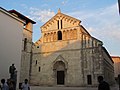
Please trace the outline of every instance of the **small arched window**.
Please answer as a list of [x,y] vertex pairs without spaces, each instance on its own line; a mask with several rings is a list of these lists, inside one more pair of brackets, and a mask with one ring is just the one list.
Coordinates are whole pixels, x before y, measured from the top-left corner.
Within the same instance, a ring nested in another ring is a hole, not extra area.
[[27,44],[27,38],[25,38],[24,41],[24,52],[26,50]]
[[58,33],[58,40],[62,40],[62,32],[60,31],[58,31],[57,35]]
[[37,59],[36,61],[36,66],[37,64]]
[[39,71],[40,73],[41,69],[39,66]]
[[58,25],[58,30],[59,28],[59,19],[57,23]]
[[62,19],[61,21],[61,30],[62,28]]

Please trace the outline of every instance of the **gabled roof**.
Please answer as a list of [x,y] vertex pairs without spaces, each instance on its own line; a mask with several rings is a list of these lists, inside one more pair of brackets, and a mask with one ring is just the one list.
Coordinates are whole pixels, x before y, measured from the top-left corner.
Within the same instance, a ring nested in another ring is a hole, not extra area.
[[24,23],[25,25],[25,21],[19,18],[12,14],[8,11],[5,9],[1,7],[0,6],[0,11],[9,16],[15,19],[20,22]]
[[20,13],[15,10],[10,10],[9,12],[14,14],[12,15],[16,14],[18,18],[22,19],[23,20],[27,22],[25,23],[31,22],[33,24],[37,23],[36,22],[32,20]]
[[81,23],[81,21],[77,19],[72,17],[65,14],[61,13],[60,9],[59,9],[57,14],[54,16],[48,21],[43,25],[42,24],[41,29],[43,27],[48,23],[56,18],[56,17],[61,16],[68,17],[80,23]]

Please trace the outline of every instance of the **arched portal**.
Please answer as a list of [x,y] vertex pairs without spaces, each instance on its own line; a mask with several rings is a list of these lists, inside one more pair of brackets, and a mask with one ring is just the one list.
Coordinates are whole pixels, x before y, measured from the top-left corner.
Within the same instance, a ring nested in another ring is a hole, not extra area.
[[65,83],[65,63],[62,61],[58,61],[54,64],[53,69],[54,70],[56,77],[56,81],[57,85],[64,85]]

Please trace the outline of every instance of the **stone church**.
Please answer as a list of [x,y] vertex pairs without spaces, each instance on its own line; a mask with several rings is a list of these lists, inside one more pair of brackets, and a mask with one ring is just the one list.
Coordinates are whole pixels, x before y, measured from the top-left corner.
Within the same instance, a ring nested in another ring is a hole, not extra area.
[[99,40],[90,35],[88,31],[81,25],[81,21],[77,19],[62,13],[61,13],[60,9],[59,9],[57,14],[48,21],[42,26],[41,27],[41,37],[37,42],[33,43],[32,42],[32,23],[29,23],[30,30],[26,30],[24,31],[23,44],[22,56],[21,65],[21,81],[22,81],[26,78],[28,78],[30,82],[31,85],[50,86],[60,86],[58,85],[67,86],[95,86],[98,84],[97,79],[98,76],[101,75],[105,78],[105,80],[112,84],[114,83],[114,71],[113,62],[109,54],[103,45],[102,41]]

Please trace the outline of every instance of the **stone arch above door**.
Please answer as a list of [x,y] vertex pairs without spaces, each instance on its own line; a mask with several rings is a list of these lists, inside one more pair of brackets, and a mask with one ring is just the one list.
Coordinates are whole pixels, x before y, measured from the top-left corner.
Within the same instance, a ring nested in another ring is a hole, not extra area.
[[[53,63],[53,70],[60,69],[61,66],[61,69],[67,70],[68,66],[67,60],[66,62],[65,60],[60,54],[55,60]],[[57,67],[58,66],[60,67]]]
[[61,61],[58,61],[54,64],[53,69],[53,70],[62,71],[66,70],[65,69],[65,63]]

